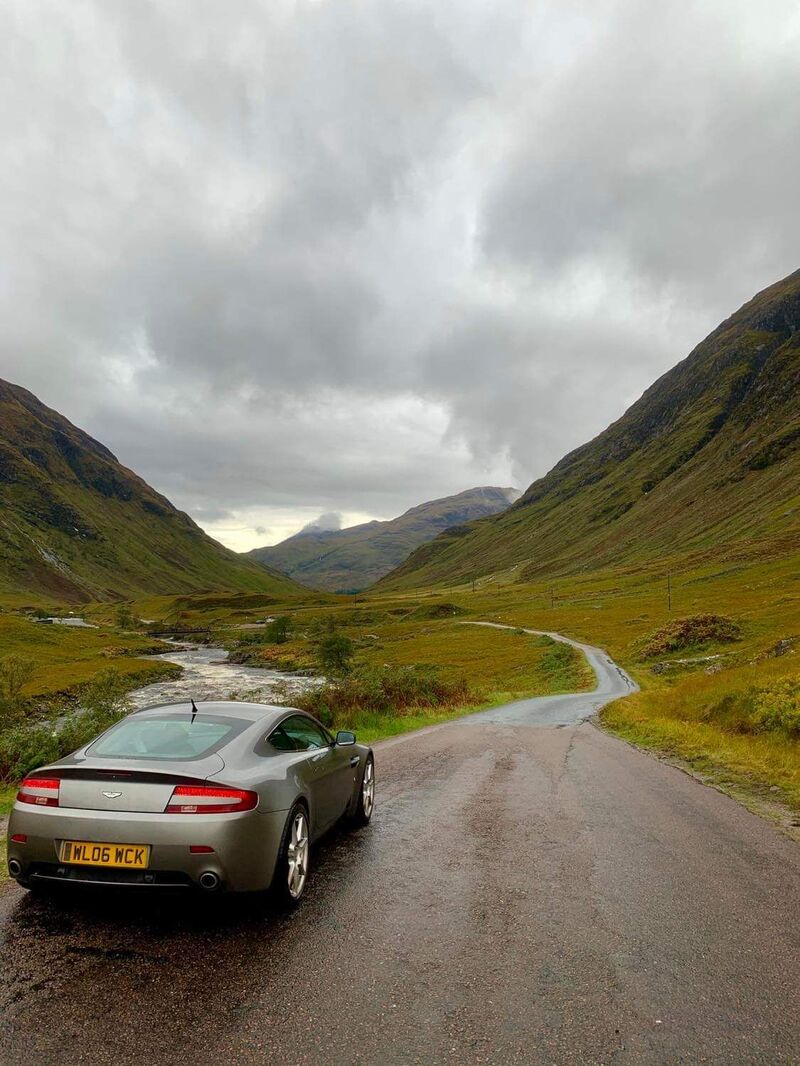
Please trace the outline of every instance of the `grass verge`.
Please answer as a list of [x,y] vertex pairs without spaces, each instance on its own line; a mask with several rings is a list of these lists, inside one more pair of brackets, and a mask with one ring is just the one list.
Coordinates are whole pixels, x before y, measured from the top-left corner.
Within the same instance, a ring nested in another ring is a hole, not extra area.
[[748,791],[759,797],[768,795],[800,813],[800,674],[796,663],[789,658],[757,663],[711,675],[703,673],[684,679],[671,687],[646,690],[609,705],[600,714],[602,726],[631,743],[675,757],[702,774],[710,774],[721,787]]

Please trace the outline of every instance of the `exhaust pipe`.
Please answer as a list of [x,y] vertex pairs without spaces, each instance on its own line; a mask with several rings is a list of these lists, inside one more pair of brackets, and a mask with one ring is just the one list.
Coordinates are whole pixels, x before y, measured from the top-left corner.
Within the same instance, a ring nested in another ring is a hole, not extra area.
[[206,871],[200,875],[199,880],[200,886],[205,890],[210,892],[218,889],[220,884],[220,880],[217,874],[211,871]]
[[22,867],[19,861],[13,858],[8,860],[8,867],[10,875],[15,878],[21,875],[22,871]]

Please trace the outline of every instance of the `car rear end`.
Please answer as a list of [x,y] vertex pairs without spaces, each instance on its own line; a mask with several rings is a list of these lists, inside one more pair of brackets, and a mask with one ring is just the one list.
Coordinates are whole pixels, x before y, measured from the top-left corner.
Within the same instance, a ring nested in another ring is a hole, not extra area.
[[58,767],[28,776],[21,785],[9,822],[8,860],[10,873],[26,886],[47,883],[146,886],[240,890],[259,890],[269,884],[285,815],[258,811],[258,793],[188,778],[141,772],[86,774]]
[[[87,885],[245,891],[260,890],[270,885],[286,813],[265,810],[258,791],[225,782],[225,762],[217,752],[202,751],[194,757],[171,760],[140,756],[112,758],[102,752],[126,751],[132,734],[161,727],[155,738],[163,743],[165,721],[172,725],[176,719],[163,716],[131,724],[126,720],[127,732],[117,741],[110,732],[76,756],[32,773],[22,782],[10,817],[8,839],[8,872],[26,887],[48,884]],[[243,722],[237,734],[251,724]],[[199,733],[193,718],[193,734]],[[93,758],[93,748],[102,753]]]

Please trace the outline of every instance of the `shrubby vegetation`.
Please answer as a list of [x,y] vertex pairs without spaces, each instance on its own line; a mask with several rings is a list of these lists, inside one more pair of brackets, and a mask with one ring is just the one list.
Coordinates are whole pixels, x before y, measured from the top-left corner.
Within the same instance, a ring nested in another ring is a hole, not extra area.
[[290,640],[292,633],[292,621],[288,615],[279,615],[263,626],[256,629],[242,630],[237,632],[236,648],[257,645],[263,645],[284,644]]
[[800,741],[800,674],[759,685],[751,685],[738,692],[727,692],[718,699],[710,702],[702,714],[701,719],[733,733],[746,734],[759,734],[772,731]]
[[353,643],[346,635],[336,632],[331,632],[322,638],[317,645],[317,656],[321,670],[327,675],[340,676],[345,676],[351,672],[354,649]]
[[760,784],[778,787],[788,802],[800,810],[800,674],[792,663],[780,659],[769,662],[762,661],[714,674],[700,673],[684,679],[679,686],[646,690],[611,705],[601,714],[605,723],[621,735],[637,743],[674,754],[702,770],[714,768],[727,779],[747,785]]
[[580,687],[579,680],[584,663],[583,656],[572,646],[545,635],[538,639],[538,643],[546,649],[537,666],[537,671],[547,683],[547,691],[566,691]]
[[759,728],[782,731],[796,740],[800,740],[800,674],[754,690],[752,694],[753,706],[753,718]]
[[434,668],[418,669],[409,667],[362,668],[338,679],[329,681],[326,685],[293,698],[290,702],[314,715],[330,728],[345,726],[357,728],[364,716],[406,716],[424,710],[452,708],[468,704],[473,697],[465,679],[454,680],[444,679]]
[[739,625],[730,618],[713,614],[703,614],[674,620],[669,622],[652,633],[642,644],[641,653],[644,658],[654,658],[667,654],[692,649],[700,649],[709,644],[729,643],[741,639],[741,631]]
[[76,711],[64,702],[52,702],[49,717],[36,723],[22,722],[0,731],[0,781],[17,781],[33,768],[60,758],[87,743],[96,735],[110,727],[130,710],[128,695],[130,685],[127,679],[112,669],[108,668],[99,672],[92,681],[81,688],[79,699],[81,709]]
[[131,630],[137,623],[129,605],[125,604],[120,604],[116,611],[116,623],[119,628],[125,630]]
[[0,729],[11,724],[23,715],[24,711],[23,689],[33,676],[35,665],[33,661],[25,656],[15,653],[11,653],[0,659]]

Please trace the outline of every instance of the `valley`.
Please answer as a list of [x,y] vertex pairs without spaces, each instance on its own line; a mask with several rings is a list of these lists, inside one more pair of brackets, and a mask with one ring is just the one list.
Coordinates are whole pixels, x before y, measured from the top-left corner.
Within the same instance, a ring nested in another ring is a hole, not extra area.
[[[368,579],[376,535],[411,555],[356,596],[310,589],[258,562],[224,550],[127,470],[102,446],[17,387],[4,385],[3,570],[0,652],[27,660],[29,672],[15,698],[23,712],[53,698],[73,699],[93,678],[112,672],[122,691],[170,669],[147,631],[200,629],[238,665],[254,672],[328,675],[328,684],[299,698],[324,720],[376,739],[526,696],[583,689],[592,682],[580,655],[568,661],[522,630],[550,630],[604,649],[635,679],[641,690],[603,710],[600,724],[628,741],[675,759],[747,800],[800,812],[800,493],[800,276],[799,271],[754,297],[653,386],[610,428],[565,458],[507,508],[513,490],[477,490],[416,508],[397,520],[339,531],[301,533],[282,547],[298,554],[289,568],[297,577],[310,565],[321,585],[341,586],[347,567],[365,566],[356,582]],[[35,624],[35,613],[82,603],[81,610],[98,629],[75,631]],[[430,532],[473,505],[499,509],[414,547],[407,537],[425,521]],[[66,494],[75,502],[69,530],[41,508]],[[77,581],[21,541],[24,536],[43,538]],[[514,627],[510,632],[470,632],[464,621],[494,622]]]

